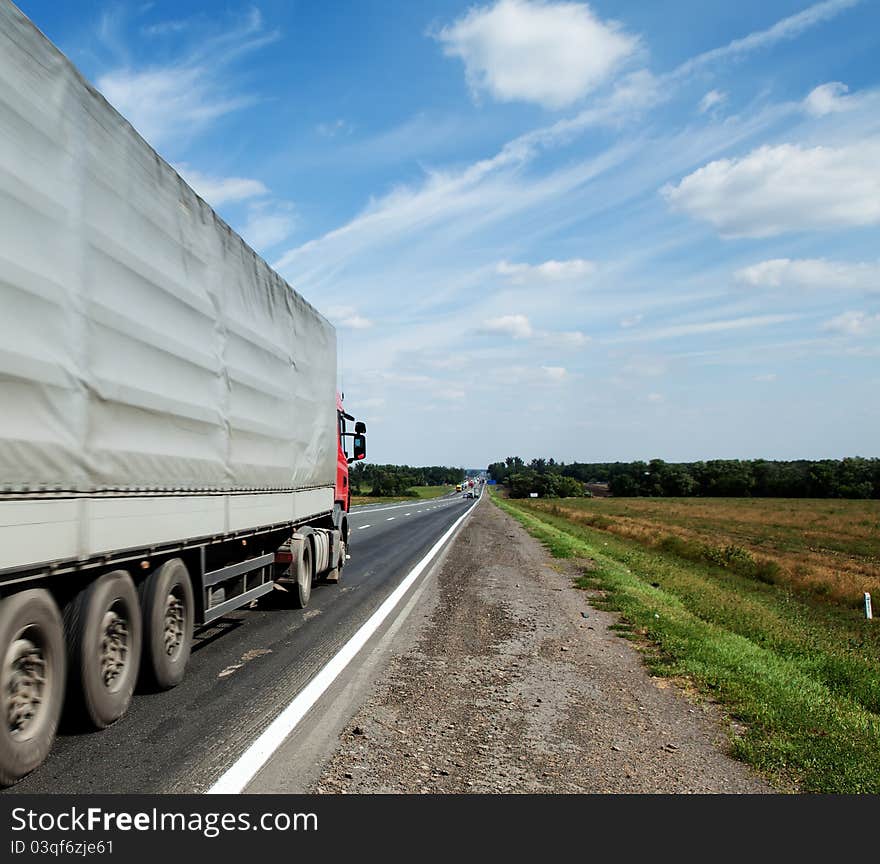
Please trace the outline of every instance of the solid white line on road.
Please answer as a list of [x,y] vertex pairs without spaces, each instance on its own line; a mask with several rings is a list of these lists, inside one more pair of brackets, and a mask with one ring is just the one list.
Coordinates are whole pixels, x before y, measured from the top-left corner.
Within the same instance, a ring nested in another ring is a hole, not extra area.
[[371,527],[372,526],[368,524],[366,525],[360,526],[356,529],[359,530],[363,530]]
[[309,710],[373,635],[457,529],[473,510],[470,506],[447,530],[404,578],[398,586],[352,637],[222,776],[207,790],[207,794],[239,794],[299,723]]
[[397,517],[387,517],[387,520],[385,521],[392,521]]

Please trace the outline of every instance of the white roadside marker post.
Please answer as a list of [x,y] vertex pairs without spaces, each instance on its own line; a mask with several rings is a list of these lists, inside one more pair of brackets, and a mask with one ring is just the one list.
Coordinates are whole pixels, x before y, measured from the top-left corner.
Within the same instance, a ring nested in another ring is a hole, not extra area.
[[866,619],[873,619],[871,596],[869,592],[864,592],[864,601],[865,615]]

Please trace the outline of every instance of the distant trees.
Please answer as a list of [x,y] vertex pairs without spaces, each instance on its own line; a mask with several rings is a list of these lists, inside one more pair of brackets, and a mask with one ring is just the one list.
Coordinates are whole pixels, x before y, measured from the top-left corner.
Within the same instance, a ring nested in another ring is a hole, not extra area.
[[583,483],[608,483],[610,492],[616,496],[705,497],[880,498],[880,458],[849,457],[839,460],[804,460],[782,461],[756,460],[713,460],[688,463],[668,463],[662,460],[607,463],[565,463],[543,458],[531,460],[527,468],[520,457],[510,457],[488,465],[488,474],[498,482],[506,484],[514,497],[534,491],[542,495],[560,495],[561,482],[568,479],[582,485],[568,487],[568,495],[583,494]]
[[455,485],[461,481],[465,474],[464,468],[440,466],[414,467],[405,465],[382,465],[360,462],[351,464],[349,480],[353,494],[364,494],[383,497],[415,495],[407,490],[417,486]]
[[562,471],[563,465],[552,459],[533,459],[526,468],[524,461],[518,457],[509,457],[503,462],[493,463],[486,468],[490,478],[508,486],[512,498],[527,497],[533,492],[537,492],[541,497],[577,497],[590,494],[585,490],[583,483],[574,477],[564,475]]

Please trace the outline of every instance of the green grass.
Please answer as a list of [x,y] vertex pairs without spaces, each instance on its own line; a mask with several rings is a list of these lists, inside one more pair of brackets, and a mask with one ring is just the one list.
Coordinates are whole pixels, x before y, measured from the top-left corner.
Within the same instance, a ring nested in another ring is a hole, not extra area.
[[431,486],[413,487],[410,491],[415,492],[415,497],[419,499],[431,499],[439,497],[450,492],[454,491],[455,487],[448,485],[442,485],[440,486]]
[[522,502],[502,501],[492,495],[497,504],[520,521],[558,557],[588,558],[594,562],[577,584],[604,592],[597,604],[621,612],[623,623],[644,641],[646,662],[655,674],[687,678],[704,694],[718,701],[747,731],[732,738],[734,752],[781,786],[816,792],[880,792],[880,622],[866,621],[857,611],[830,604],[718,563],[688,560],[670,551],[648,548],[583,524],[577,524]]
[[444,485],[436,486],[413,487],[407,492],[414,493],[405,497],[401,496],[394,497],[358,496],[352,495],[351,502],[352,506],[358,505],[378,503],[395,503],[413,500],[423,500],[436,498],[453,491],[455,486]]

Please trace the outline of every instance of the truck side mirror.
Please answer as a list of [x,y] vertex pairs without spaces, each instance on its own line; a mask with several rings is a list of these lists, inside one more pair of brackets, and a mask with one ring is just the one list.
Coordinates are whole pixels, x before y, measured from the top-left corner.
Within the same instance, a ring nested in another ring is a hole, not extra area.
[[365,423],[360,421],[356,421],[354,430],[356,435],[363,435],[367,432]]
[[366,438],[364,434],[356,434],[353,439],[353,454],[355,460],[361,460],[365,458],[366,454]]

